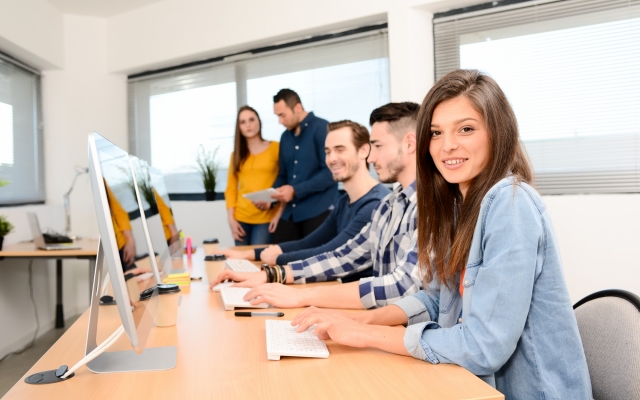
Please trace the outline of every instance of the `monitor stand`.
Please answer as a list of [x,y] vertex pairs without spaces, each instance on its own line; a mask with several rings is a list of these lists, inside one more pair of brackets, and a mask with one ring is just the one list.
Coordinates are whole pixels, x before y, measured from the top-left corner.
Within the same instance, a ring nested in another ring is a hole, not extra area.
[[[164,346],[166,347],[146,348],[140,355],[133,350],[108,352],[103,353],[87,364],[87,366],[93,373],[102,373],[125,372],[166,370],[175,368],[177,357],[177,347],[173,346]],[[103,246],[100,239],[95,266],[95,274],[92,287],[91,301],[85,355],[87,355],[97,347],[97,332],[99,309],[99,301],[105,261]]]

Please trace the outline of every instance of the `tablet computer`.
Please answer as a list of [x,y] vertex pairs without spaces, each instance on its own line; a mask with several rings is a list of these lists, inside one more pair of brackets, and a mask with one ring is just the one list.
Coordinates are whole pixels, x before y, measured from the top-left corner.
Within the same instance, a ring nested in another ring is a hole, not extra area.
[[268,202],[270,203],[278,201],[270,196],[278,191],[273,188],[267,189],[255,192],[244,194],[243,197],[248,199],[253,202]]

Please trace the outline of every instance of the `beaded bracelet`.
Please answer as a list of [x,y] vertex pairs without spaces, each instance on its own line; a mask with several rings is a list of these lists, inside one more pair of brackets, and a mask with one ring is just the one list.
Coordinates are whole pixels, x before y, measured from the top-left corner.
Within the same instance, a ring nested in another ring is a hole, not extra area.
[[280,265],[278,266],[280,269],[282,277],[282,281],[281,282],[282,284],[286,284],[286,268],[284,266]]
[[273,268],[275,272],[276,278],[276,282],[281,283],[281,279],[280,270],[278,267],[278,266],[273,267]]

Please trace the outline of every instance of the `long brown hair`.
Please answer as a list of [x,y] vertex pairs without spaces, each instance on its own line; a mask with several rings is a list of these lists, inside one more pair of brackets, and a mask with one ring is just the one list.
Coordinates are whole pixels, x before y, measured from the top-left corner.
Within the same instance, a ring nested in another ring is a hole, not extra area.
[[234,146],[233,159],[233,170],[236,175],[238,173],[242,164],[249,156],[249,151],[246,138],[241,134],[239,119],[241,113],[246,110],[253,112],[257,117],[259,124],[259,129],[258,136],[262,139],[261,129],[262,125],[259,115],[255,109],[247,105],[246,105],[239,108],[237,115],[236,122]]
[[[476,70],[456,70],[441,78],[431,89],[423,101],[418,119],[417,158],[418,230],[419,260],[426,284],[435,279],[451,288],[456,285],[455,281],[466,264],[482,200],[491,187],[510,173],[514,175],[516,181],[533,182],[533,173],[525,152],[520,143],[516,117],[504,93],[492,78]],[[490,155],[486,168],[472,180],[464,200],[457,184],[448,183],[437,169],[429,150],[431,138],[431,121],[434,110],[440,103],[463,95],[483,117],[489,134]]]

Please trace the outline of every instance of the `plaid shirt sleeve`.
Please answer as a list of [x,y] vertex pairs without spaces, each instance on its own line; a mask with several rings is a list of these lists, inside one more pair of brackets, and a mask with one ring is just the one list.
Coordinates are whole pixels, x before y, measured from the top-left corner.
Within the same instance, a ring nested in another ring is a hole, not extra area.
[[298,284],[334,280],[365,269],[372,266],[372,248],[370,240],[370,231],[371,223],[369,223],[362,228],[359,234],[342,246],[335,250],[328,252],[304,260],[289,263],[293,273],[294,283]]
[[396,258],[397,266],[392,272],[378,277],[361,278],[359,284],[360,298],[364,308],[368,309],[385,306],[394,303],[403,297],[411,295],[421,290],[423,285],[421,276],[419,270],[417,256],[417,238],[418,236],[416,227],[417,219],[417,210],[415,207],[409,220],[410,226],[406,234],[401,238],[400,242],[394,243],[394,250],[396,254]]

